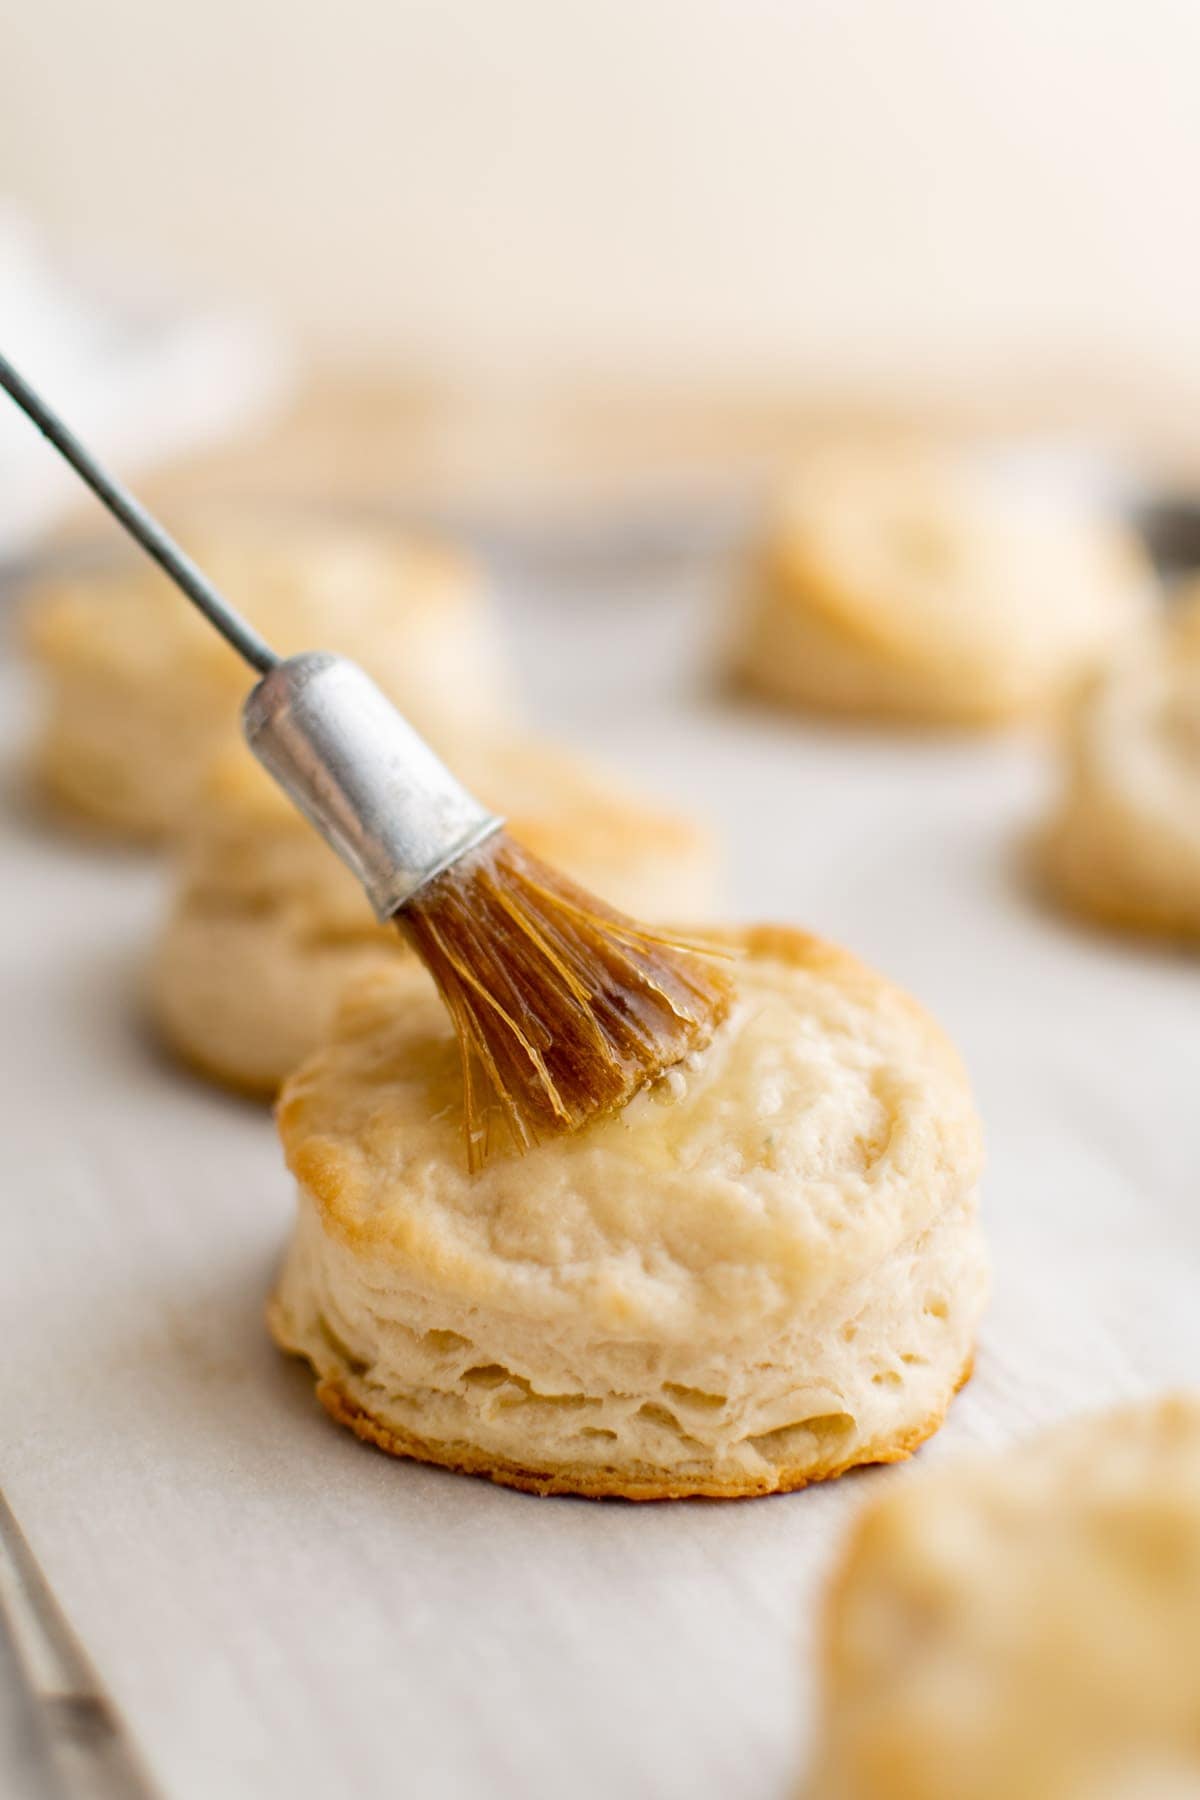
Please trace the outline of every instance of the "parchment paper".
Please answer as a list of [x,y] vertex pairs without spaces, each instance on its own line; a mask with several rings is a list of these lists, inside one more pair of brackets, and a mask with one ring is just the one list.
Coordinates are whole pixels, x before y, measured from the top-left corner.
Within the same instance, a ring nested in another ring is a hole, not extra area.
[[975,1379],[918,1463],[773,1500],[641,1507],[531,1498],[381,1457],[341,1433],[316,1409],[308,1376],[267,1344],[261,1306],[289,1220],[290,1197],[267,1115],[194,1082],[161,1061],[138,1021],[138,977],[162,904],[162,870],[151,860],[56,839],[23,813],[14,757],[27,729],[25,675],[9,670],[1,698],[10,749],[0,899],[0,1165],[3,1169],[0,1480],[53,1586],[171,1800],[325,1800],[338,1795],[663,1800],[786,1795],[798,1777],[809,1716],[813,1609],[850,1516],[881,1484],[976,1444],[1001,1445],[1062,1414],[1196,1379],[1200,1359],[1200,978],[1195,962],[1086,935],[1039,911],[1022,887],[1016,846],[1041,805],[1046,753],[1036,742],[903,738],[818,728],[735,707],[705,687],[705,594],[684,580],[671,588],[557,604],[511,593],[506,608],[534,718],[719,821],[729,841],[731,914],[794,919],[845,942],[921,996],[964,1046],[991,1141],[984,1205],[995,1252],[995,1291]]

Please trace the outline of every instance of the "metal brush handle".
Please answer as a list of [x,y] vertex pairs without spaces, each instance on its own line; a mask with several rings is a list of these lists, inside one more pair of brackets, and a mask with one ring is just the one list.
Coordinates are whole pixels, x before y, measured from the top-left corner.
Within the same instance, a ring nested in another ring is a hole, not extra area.
[[349,660],[317,651],[282,660],[236,611],[138,501],[97,460],[1,353],[0,383],[123,526],[191,600],[239,655],[263,677],[248,697],[242,716],[251,751],[359,878],[379,919],[388,919],[427,882],[500,828],[503,821],[488,811],[456,780],[366,674]]
[[386,921],[427,882],[499,829],[503,821],[485,809],[456,779],[371,680],[352,660],[312,651],[280,662],[249,694],[242,713],[245,735],[253,753],[359,878],[380,921]]
[[128,531],[209,620],[238,654],[259,673],[265,673],[279,663],[279,657],[237,612],[138,501],[123,485],[108,473],[55,412],[1,353],[0,385]]

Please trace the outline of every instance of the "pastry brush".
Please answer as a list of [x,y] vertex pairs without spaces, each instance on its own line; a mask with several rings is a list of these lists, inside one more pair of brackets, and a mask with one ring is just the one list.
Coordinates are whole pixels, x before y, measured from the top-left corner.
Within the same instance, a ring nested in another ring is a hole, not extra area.
[[128,491],[110,476],[7,360],[0,356],[0,384],[135,539],[260,678],[242,708],[243,732],[254,755],[357,876],[380,922],[394,921],[432,974],[453,1022],[461,1051],[468,1162],[476,1170],[505,1134],[519,1152],[620,1108],[632,1095],[707,1041],[729,1006],[730,983],[714,952],[635,922],[589,894],[507,836],[502,823],[462,786],[363,671],[348,659],[317,651],[284,658],[277,655]]

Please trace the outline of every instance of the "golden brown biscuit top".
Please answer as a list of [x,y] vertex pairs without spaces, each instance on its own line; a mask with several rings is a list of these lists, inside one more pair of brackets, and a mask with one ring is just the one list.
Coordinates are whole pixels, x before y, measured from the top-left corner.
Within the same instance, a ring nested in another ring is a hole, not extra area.
[[[281,655],[324,648],[358,656],[369,664],[372,641],[424,628],[430,619],[466,618],[478,598],[478,577],[468,561],[445,547],[392,533],[290,519],[285,528],[249,520],[183,527],[179,536],[188,553]],[[48,580],[30,594],[26,613],[28,639],[34,654],[52,666],[75,664],[131,680],[188,682],[240,694],[247,690],[248,672],[238,657],[150,560],[131,552],[95,569]]]
[[[503,814],[513,835],[541,854],[550,849],[565,857],[576,847],[583,853],[616,858],[636,854],[642,846],[652,846],[667,856],[689,852],[707,835],[695,821],[645,799],[608,772],[550,742],[527,737],[477,733],[459,736],[441,751],[457,776],[492,809]],[[250,835],[265,825],[314,836],[292,803],[243,746],[236,746],[214,758],[186,829],[215,848]]]
[[1043,665],[1145,617],[1156,588],[1148,562],[1132,534],[1108,522],[1067,515],[1004,489],[957,461],[922,450],[869,453],[840,451],[814,459],[798,473],[783,498],[770,534],[767,562],[778,594],[792,594],[795,605],[816,611],[882,654],[956,677],[991,657],[1013,665],[1028,662],[1036,676]]
[[333,1040],[288,1081],[277,1112],[288,1164],[314,1199],[327,1230],[401,1279],[552,1319],[583,1303],[616,1336],[677,1334],[782,1318],[835,1285],[876,1274],[881,1263],[972,1192],[981,1160],[980,1130],[960,1064],[946,1040],[916,1005],[846,954],[798,932],[767,926],[722,934],[738,954],[736,1007],[709,1049],[609,1118],[520,1158],[501,1154],[476,1176],[468,1175],[462,1138],[462,1076],[451,1026],[424,972],[402,965],[373,974],[348,996]]
[[1200,1792],[1200,1399],[1181,1397],[1128,1407],[1110,1416],[1074,1423],[1004,1457],[947,1466],[892,1488],[861,1518],[832,1598],[828,1646],[829,1716],[812,1793],[876,1800],[1099,1800]]
[[[586,881],[602,882],[651,858],[663,861],[701,857],[711,850],[711,833],[700,823],[648,802],[591,765],[553,745],[528,738],[462,736],[447,753],[454,770],[488,807],[506,816],[512,834],[531,849]],[[373,921],[356,880],[244,748],[239,745],[215,759],[182,837],[185,877],[190,893],[220,902],[234,896],[290,907],[309,929],[373,930]]]

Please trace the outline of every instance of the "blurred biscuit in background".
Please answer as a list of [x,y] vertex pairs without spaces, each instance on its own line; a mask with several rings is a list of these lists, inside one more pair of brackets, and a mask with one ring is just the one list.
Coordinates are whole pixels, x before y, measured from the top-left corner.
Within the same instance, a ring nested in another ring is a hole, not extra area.
[[1200,1399],[1170,1398],[1057,1429],[1009,1455],[945,1466],[890,1488],[861,1515],[831,1593],[825,1627],[824,1706],[808,1800],[1177,1800],[1200,1792]]
[[[229,1087],[266,1095],[328,1034],[343,986],[362,970],[409,954],[395,928],[377,924],[357,880],[252,759],[241,747],[218,758],[182,833],[173,901],[152,969],[151,1004],[163,1038],[191,1065]],[[714,837],[699,823],[651,803],[555,745],[528,739],[475,739],[445,749],[457,772],[493,809],[505,813],[514,836],[606,899],[642,918],[678,920],[712,915],[719,862]]]
[[1051,890],[1066,907],[1109,926],[1200,943],[1200,587],[1192,587],[1120,659],[1081,694],[1068,720],[1063,795],[1039,842],[1039,861]]
[[1148,560],[1132,535],[1118,525],[1055,508],[986,476],[965,461],[918,447],[833,448],[803,463],[781,496],[739,595],[731,657],[736,677],[759,693],[797,709],[947,727],[993,727],[1047,712],[1150,609],[1156,586]]
[[[55,808],[105,834],[155,840],[181,828],[203,771],[218,751],[237,737],[240,706],[256,677],[149,560],[131,555],[98,568],[47,580],[28,597],[27,644],[44,678],[48,706],[33,760],[39,791]],[[181,543],[230,600],[281,654],[322,648],[350,655],[363,664],[418,726],[436,740],[457,729],[496,720],[507,713],[506,685],[481,576],[470,561],[448,547],[383,531],[315,521],[297,513],[286,520],[230,516],[181,530]]]

